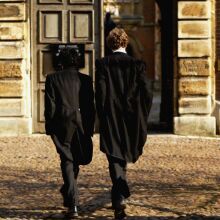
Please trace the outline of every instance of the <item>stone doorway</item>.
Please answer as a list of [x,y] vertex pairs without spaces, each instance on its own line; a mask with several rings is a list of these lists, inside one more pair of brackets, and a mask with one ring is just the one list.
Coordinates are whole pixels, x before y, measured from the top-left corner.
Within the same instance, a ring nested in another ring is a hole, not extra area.
[[150,84],[154,91],[154,97],[152,109],[149,118],[150,129],[154,131],[167,131],[171,132],[173,128],[174,106],[174,93],[173,88],[174,70],[174,66],[176,31],[176,0],[168,0],[165,4],[163,0],[135,1],[114,1],[104,0],[104,13],[110,12],[112,16],[112,20],[116,25],[125,29],[129,36],[130,43],[127,52],[134,57],[142,59],[147,63],[147,73],[150,83]]
[[94,68],[95,58],[101,56],[102,51],[101,18],[102,20],[101,14],[102,6],[100,1],[88,0],[79,1],[77,0],[40,0],[31,2],[31,26],[32,60],[32,82],[33,92],[32,97],[33,103],[32,107],[33,121],[33,132],[44,133],[44,91],[46,75],[54,72],[53,61],[53,53],[51,49],[51,44],[84,44],[85,48],[85,67],[79,70],[83,73],[88,74],[94,79]]
[[153,131],[160,131],[164,129],[164,127],[162,127],[161,118],[161,99],[162,79],[162,56],[161,34],[161,26],[162,22],[161,11],[157,2],[153,1],[152,0],[152,5],[154,9],[154,31],[153,29],[154,35],[154,57],[153,55],[154,61],[154,75],[152,79],[153,99],[152,107],[150,112],[149,119],[149,129]]
[[160,126],[155,130],[169,131],[169,132],[173,131],[173,121],[175,105],[174,82],[175,75],[174,70],[175,72],[176,44],[176,40],[177,32],[176,28],[177,14],[177,0],[169,0],[165,1],[161,0],[156,0],[156,4],[158,5],[160,12],[161,20],[160,18],[161,48],[161,97],[160,114],[160,118],[158,126]]

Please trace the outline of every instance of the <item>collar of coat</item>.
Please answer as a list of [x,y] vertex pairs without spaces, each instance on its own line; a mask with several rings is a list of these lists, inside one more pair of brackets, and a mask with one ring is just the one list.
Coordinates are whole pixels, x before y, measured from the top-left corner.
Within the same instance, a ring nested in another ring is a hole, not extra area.
[[113,54],[114,53],[118,52],[127,54],[126,49],[126,48],[121,47],[116,50],[113,50]]

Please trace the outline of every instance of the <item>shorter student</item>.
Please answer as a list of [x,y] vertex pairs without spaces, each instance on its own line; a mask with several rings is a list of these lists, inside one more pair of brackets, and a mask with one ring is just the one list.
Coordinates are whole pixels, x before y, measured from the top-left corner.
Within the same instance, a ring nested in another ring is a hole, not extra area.
[[62,49],[60,56],[61,62],[63,67],[62,71],[55,72],[54,74],[47,75],[45,87],[45,124],[46,134],[50,135],[55,145],[60,157],[63,181],[63,185],[60,191],[63,197],[63,205],[68,208],[67,216],[78,216],[77,206],[79,205],[78,191],[77,186],[77,178],[79,171],[79,164],[88,164],[92,158],[92,142],[91,137],[93,134],[95,114],[93,86],[91,77],[78,72],[78,53],[73,49]]

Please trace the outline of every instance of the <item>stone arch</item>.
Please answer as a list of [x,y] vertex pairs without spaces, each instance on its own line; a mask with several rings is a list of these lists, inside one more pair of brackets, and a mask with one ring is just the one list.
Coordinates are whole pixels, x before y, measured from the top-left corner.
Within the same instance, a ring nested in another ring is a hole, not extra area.
[[[113,19],[118,26],[124,27],[130,38],[130,46],[131,52],[135,57],[143,59],[147,62],[148,66],[148,76],[151,80],[152,87],[154,87],[155,75],[155,61],[154,61],[155,49],[150,44],[155,44],[155,39],[152,38],[152,35],[149,39],[150,41],[147,40],[149,31],[154,31],[155,22],[153,18],[152,14],[145,14],[147,10],[143,10],[143,7],[154,7],[157,3],[162,17],[161,26],[162,31],[161,36],[162,43],[161,48],[162,60],[160,64],[162,67],[160,76],[162,81],[159,85],[161,89],[161,97],[159,105],[155,107],[156,110],[160,109],[156,117],[159,124],[160,125],[156,127],[160,129],[164,124],[164,129],[172,129],[174,113],[173,104],[173,91],[174,63],[173,59],[174,55],[174,43],[173,32],[174,24],[173,20],[176,13],[173,13],[174,7],[174,3],[178,0],[161,0],[141,1],[137,3],[129,3],[132,4],[136,4],[136,6],[131,8],[131,10],[126,12],[124,9],[122,15],[120,15],[120,7],[123,7],[122,2],[116,1],[112,2],[105,0],[105,7],[109,7],[107,11],[112,11]],[[145,32],[144,36],[139,32],[143,33],[143,28]],[[127,1],[126,6],[127,9],[129,4]],[[147,37],[144,43],[144,37]]]
[[[162,18],[160,23],[161,27],[161,41],[162,39],[161,52],[162,56],[161,65],[162,67],[160,75],[162,81],[160,86],[161,90],[161,102],[155,109],[161,109],[157,116],[158,118],[158,124],[157,129],[161,129],[164,124],[164,129],[168,129],[171,131],[173,126],[174,108],[174,100],[173,102],[174,94],[173,82],[174,76],[174,54],[175,49],[174,29],[177,25],[174,25],[174,16],[177,14],[172,12],[176,10],[175,6],[177,0],[153,0],[149,1],[140,1],[133,7],[125,13],[120,16],[120,11],[116,10],[122,6],[123,2],[117,3],[121,6],[116,8],[117,4],[112,5],[115,9],[113,15],[113,19],[117,25],[124,28],[128,34],[130,38],[130,46],[132,53],[135,57],[143,59],[147,62],[148,69],[147,73],[152,82],[152,87],[155,80],[155,63],[152,57],[155,53],[154,49],[155,43],[152,35],[149,42],[147,42],[148,34],[154,33],[154,28],[155,22],[152,17],[154,17],[149,13],[145,13],[149,10],[143,10],[143,7],[151,7],[156,4],[158,5]],[[128,7],[128,1],[126,6],[126,10]],[[137,5],[140,5],[139,10],[137,6]],[[111,5],[112,3],[108,3]]]

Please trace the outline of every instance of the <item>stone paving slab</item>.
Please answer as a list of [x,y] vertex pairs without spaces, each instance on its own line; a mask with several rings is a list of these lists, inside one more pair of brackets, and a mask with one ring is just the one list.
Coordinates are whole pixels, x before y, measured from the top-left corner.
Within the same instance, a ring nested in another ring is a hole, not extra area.
[[[128,201],[128,206],[126,210],[130,220],[181,220],[220,219],[220,138],[185,137],[170,135],[149,135],[143,154],[140,159],[136,164],[129,164],[128,169],[128,180],[131,190],[132,195]],[[65,219],[65,210],[62,206],[62,202],[59,191],[62,181],[59,166],[59,159],[52,142],[49,137],[42,135],[31,135],[33,136],[15,137],[0,137],[0,219]],[[99,151],[99,138],[96,134],[93,139],[94,143],[94,158],[90,165],[81,167],[78,183],[80,192],[80,217],[77,219],[113,219],[113,212],[110,206],[110,196],[109,194],[111,185],[105,155]]]

